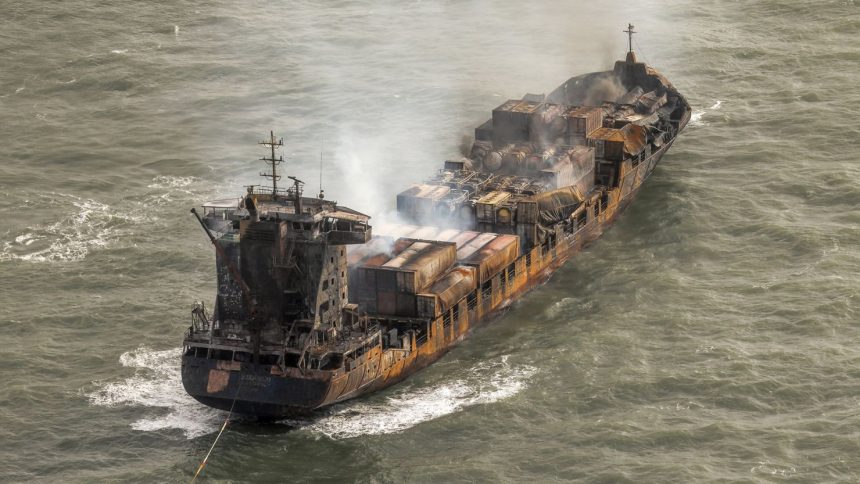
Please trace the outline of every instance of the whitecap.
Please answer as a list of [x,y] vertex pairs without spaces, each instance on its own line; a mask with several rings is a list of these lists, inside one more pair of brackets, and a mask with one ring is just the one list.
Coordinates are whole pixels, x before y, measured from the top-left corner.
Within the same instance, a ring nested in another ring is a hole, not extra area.
[[695,110],[692,112],[690,120],[688,125],[695,126],[701,126],[709,124],[703,119],[705,115],[712,111],[719,110],[722,104],[722,100],[716,100],[713,105],[708,108]]
[[[525,388],[537,369],[527,365],[512,366],[507,355],[496,360],[478,364],[447,381],[425,387],[399,390],[379,403],[357,400],[338,405],[327,413],[298,420],[290,419],[282,422],[302,431],[338,439],[400,432],[425,422],[457,412],[471,406],[493,403],[513,396]],[[96,382],[96,389],[86,394],[91,404],[99,406],[122,406],[158,409],[160,413],[153,415],[147,411],[129,425],[137,431],[181,430],[189,440],[217,431],[227,414],[200,404],[184,392],[181,381],[179,348],[160,351],[142,347],[120,355],[120,365],[135,369],[134,376],[113,382]]]
[[97,388],[86,395],[92,405],[109,407],[121,406],[163,409],[167,411],[155,416],[145,415],[130,423],[131,428],[141,431],[154,431],[166,429],[177,429],[182,431],[189,440],[215,431],[225,418],[227,413],[204,406],[186,394],[181,383],[180,362],[181,348],[157,351],[143,346],[135,350],[123,353],[119,360],[121,366],[135,369],[134,375],[121,381],[96,383]]
[[6,242],[0,254],[0,260],[21,260],[31,262],[77,261],[85,258],[92,249],[105,247],[125,232],[125,226],[141,223],[147,219],[143,216],[120,212],[113,209],[107,204],[90,199],[85,199],[72,195],[51,193],[43,195],[47,204],[58,204],[72,207],[76,210],[54,223],[32,226],[14,237],[14,243]]
[[200,180],[192,176],[182,176],[160,175],[153,178],[151,183],[146,187],[155,190],[155,193],[150,193],[143,197],[142,202],[144,206],[153,207],[170,204],[182,199],[194,199],[198,198],[198,193],[192,189],[192,185]]
[[154,177],[151,184],[147,185],[148,188],[162,189],[171,188],[183,188],[188,186],[197,181],[197,178],[192,176],[180,176],[160,175],[155,177]]
[[475,405],[488,404],[512,397],[525,388],[537,369],[528,365],[512,366],[506,355],[497,360],[478,364],[470,369],[460,378],[422,388],[401,390],[379,403],[360,401],[346,403],[335,408],[330,414],[314,420],[290,422],[309,432],[318,433],[334,439],[345,439],[368,435],[376,435],[400,432],[425,422],[458,412]]
[[116,50],[112,50],[111,53],[116,54],[124,54],[128,52],[128,49],[114,49]]

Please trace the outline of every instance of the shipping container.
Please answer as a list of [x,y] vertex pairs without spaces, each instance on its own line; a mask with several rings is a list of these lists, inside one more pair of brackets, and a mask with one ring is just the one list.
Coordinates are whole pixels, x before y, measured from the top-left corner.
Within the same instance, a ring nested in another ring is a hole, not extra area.
[[584,144],[585,140],[590,133],[602,127],[603,119],[603,109],[599,107],[573,107],[563,114],[567,121],[567,134],[571,141],[583,141],[580,143],[568,143],[572,145]]
[[436,203],[450,192],[450,187],[442,185],[423,185],[415,185],[397,195],[397,211],[408,218],[419,222],[432,220]]
[[494,120],[490,119],[475,129],[475,141],[492,141],[493,131],[493,121]]
[[519,254],[519,238],[515,235],[496,235],[493,239],[486,244],[475,250],[468,257],[458,260],[461,264],[473,266],[477,269],[477,274],[479,284],[491,279],[493,275],[497,273],[514,261]]
[[496,213],[497,207],[507,201],[511,196],[510,192],[494,191],[488,193],[479,199],[476,204],[476,218],[479,223],[495,223],[496,219]]
[[570,185],[574,182],[572,178],[573,168],[569,159],[566,155],[565,157],[558,159],[554,166],[541,170],[541,177],[545,182],[549,188],[554,189]]
[[456,244],[448,242],[428,241],[414,241],[411,245],[384,264],[377,271],[397,273],[397,288],[400,292],[413,293],[422,292],[441,274],[450,268],[456,260]]
[[416,297],[416,317],[428,319],[433,319],[439,316],[439,307],[436,294],[418,294]]
[[461,299],[477,288],[476,275],[476,268],[468,266],[458,266],[453,268],[435,282],[428,292],[437,295],[440,306],[440,311],[443,312],[451,308]]
[[625,137],[620,129],[608,128],[601,128],[588,135],[588,143],[595,151],[595,157],[615,161],[619,161],[623,158]]
[[526,200],[526,201],[517,201],[516,218],[517,223],[534,224],[538,222],[538,211],[536,202]]
[[501,146],[510,143],[527,141],[529,138],[529,120],[531,116],[543,109],[543,103],[518,100],[510,100],[493,110],[492,121],[493,128],[492,135],[494,145]]
[[571,161],[572,169],[571,179],[574,186],[584,195],[591,191],[594,185],[595,177],[594,173],[595,169],[595,152],[594,148],[582,146],[579,146],[572,149],[568,152],[568,156]]

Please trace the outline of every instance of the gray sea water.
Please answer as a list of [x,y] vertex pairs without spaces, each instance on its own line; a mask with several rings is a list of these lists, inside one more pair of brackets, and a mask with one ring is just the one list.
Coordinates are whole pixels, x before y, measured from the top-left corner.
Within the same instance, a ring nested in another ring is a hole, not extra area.
[[398,190],[431,175],[493,107],[527,92],[547,92],[572,75],[605,69],[624,54],[626,23],[635,23],[638,55],[663,72],[695,104],[694,120],[613,230],[493,324],[480,330],[436,365],[398,386],[306,419],[265,425],[234,421],[222,436],[201,479],[214,482],[855,482],[860,480],[860,247],[860,124],[860,6],[855,1],[819,0],[581,2],[445,1],[57,2],[1,0],[0,35],[0,481],[179,482],[190,480],[225,416],[186,397],[179,382],[179,346],[193,300],[212,301],[214,290],[213,250],[187,210],[207,199],[240,194],[244,184],[259,183],[259,140],[272,128],[287,143],[285,169],[317,189],[321,170],[327,197],[384,219]]

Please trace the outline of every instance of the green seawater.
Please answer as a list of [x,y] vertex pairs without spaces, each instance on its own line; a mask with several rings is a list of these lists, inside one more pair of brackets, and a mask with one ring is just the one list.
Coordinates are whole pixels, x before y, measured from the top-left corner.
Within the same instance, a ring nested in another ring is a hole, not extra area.
[[285,169],[318,189],[320,151],[326,196],[381,220],[394,209],[395,192],[432,175],[494,107],[528,92],[547,92],[574,74],[606,69],[626,51],[626,23],[636,25],[636,53],[667,76],[694,105],[694,118],[625,214],[606,235],[492,324],[480,329],[438,363],[398,386],[303,419],[263,425],[235,420],[225,431],[201,477],[202,482],[852,482],[860,481],[860,148],[860,5],[851,0],[577,2],[449,1],[54,2],[1,0],[0,35],[0,482],[188,482],[226,416],[186,397],[179,378],[179,349],[194,300],[213,301],[214,251],[187,210],[205,200],[241,194],[245,184],[259,183],[261,147],[255,144],[271,129],[285,138]]

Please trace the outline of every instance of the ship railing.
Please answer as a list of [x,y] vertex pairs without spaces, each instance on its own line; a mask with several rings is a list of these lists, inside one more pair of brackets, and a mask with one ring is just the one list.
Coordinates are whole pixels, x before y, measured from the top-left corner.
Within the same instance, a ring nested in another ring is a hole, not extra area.
[[296,192],[294,188],[290,188],[284,189],[283,188],[273,189],[272,187],[268,187],[259,185],[254,185],[249,187],[252,194],[261,195],[275,195],[293,198],[296,196]]

